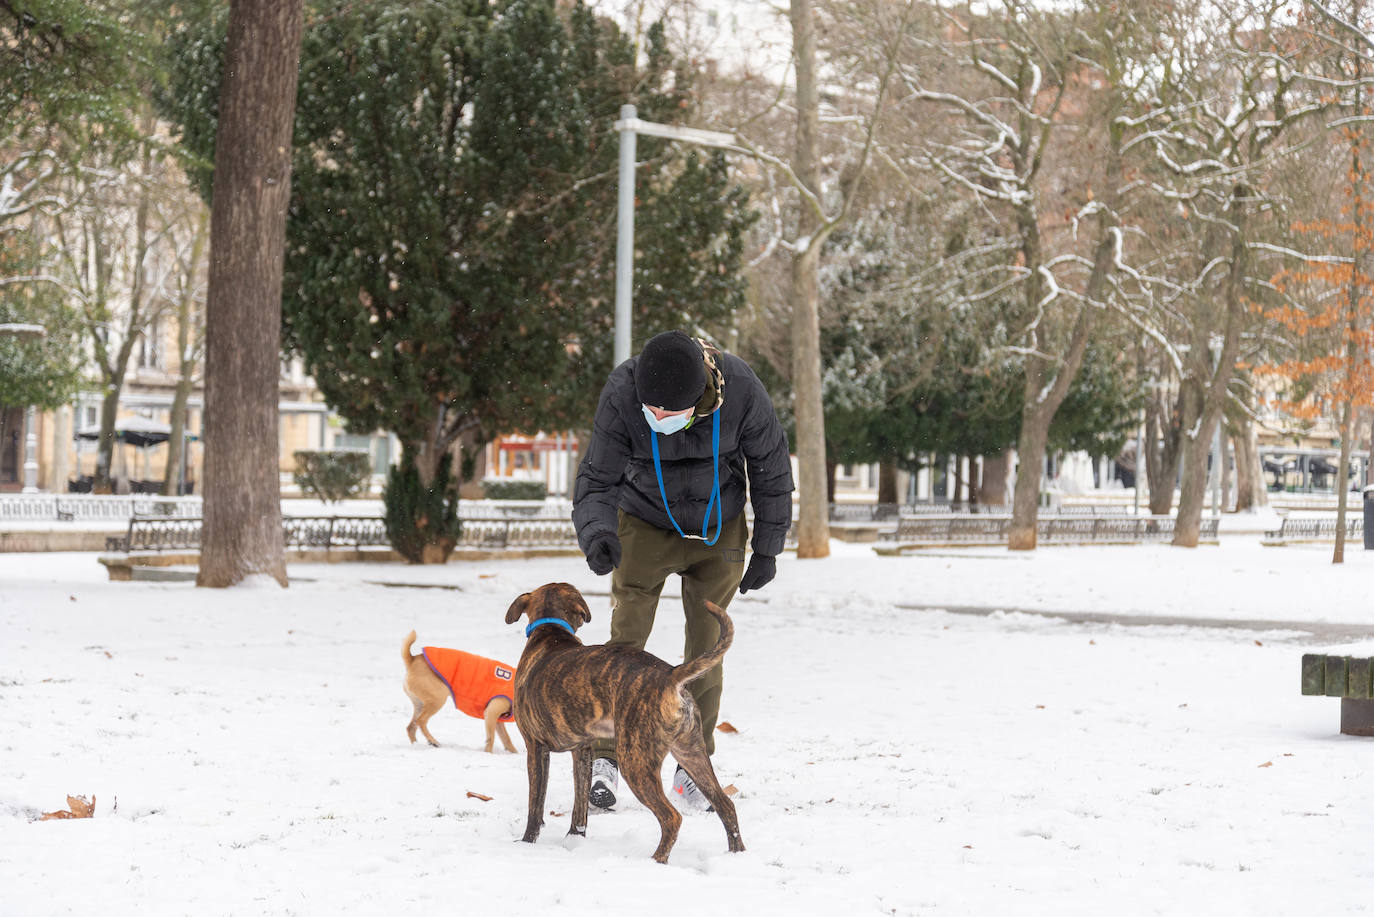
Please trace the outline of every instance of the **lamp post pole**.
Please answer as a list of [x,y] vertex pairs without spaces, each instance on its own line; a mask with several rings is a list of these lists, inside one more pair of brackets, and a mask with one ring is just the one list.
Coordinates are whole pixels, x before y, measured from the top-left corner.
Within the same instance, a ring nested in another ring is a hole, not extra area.
[[635,175],[637,135],[644,134],[705,146],[739,150],[733,134],[661,124],[637,119],[635,106],[626,104],[621,107],[619,120],[614,123],[614,129],[620,134],[615,303],[614,366],[630,357],[632,320],[631,313],[633,283]]

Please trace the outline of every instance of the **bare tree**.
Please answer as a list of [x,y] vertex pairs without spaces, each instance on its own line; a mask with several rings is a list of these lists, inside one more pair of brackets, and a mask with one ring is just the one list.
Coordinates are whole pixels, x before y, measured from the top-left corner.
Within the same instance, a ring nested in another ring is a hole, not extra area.
[[169,161],[159,153],[154,114],[146,107],[137,118],[137,142],[107,141],[96,130],[87,138],[89,150],[61,188],[69,203],[40,222],[49,227],[58,266],[52,279],[80,306],[88,342],[93,353],[101,405],[93,490],[98,493],[110,493],[118,409],[130,363],[139,341],[165,309],[164,293],[171,273],[161,254],[176,218],[166,211],[168,198],[177,196],[177,187],[168,188]]
[[[947,67],[967,74],[955,93],[916,67],[902,68],[907,104],[941,111],[957,125],[948,137],[934,131],[925,146],[931,165],[951,183],[995,212],[1015,245],[1001,266],[1002,278],[983,293],[1019,302],[1007,350],[1021,360],[1025,381],[1009,547],[1015,551],[1035,548],[1038,504],[1050,426],[1078,372],[1100,316],[1116,296],[1115,279],[1122,257],[1123,126],[1119,119],[1132,72],[1116,37],[1128,21],[1109,6],[1070,13],[1040,10],[1024,0],[1005,0],[1000,8],[982,15],[970,4],[946,13],[946,34],[926,39],[949,58]],[[1070,171],[1081,184],[1068,193]]]
[[[757,111],[725,115],[742,148],[768,168],[767,186],[777,193],[771,204],[776,233],[764,252],[783,250],[789,254],[789,283],[784,294],[792,301],[786,323],[790,329],[789,366],[793,393],[799,475],[798,557],[817,558],[829,555],[828,485],[821,366],[819,265],[825,243],[847,219],[874,155],[876,132],[885,112],[902,38],[911,24],[915,0],[863,7],[883,28],[878,34],[875,76],[861,85],[837,86],[838,73],[826,70],[818,49],[815,9],[812,0],[790,0],[790,16],[795,84],[795,108],[786,107],[782,87]],[[777,145],[779,122],[768,115],[788,111],[794,149],[789,161],[769,151]],[[831,116],[837,96],[850,111],[843,117],[828,117],[822,131],[823,95],[830,99],[824,104]],[[838,132],[846,134],[838,155],[828,159],[821,153]],[[780,200],[788,195],[795,221],[788,233]]]
[[279,341],[286,212],[290,193],[292,134],[303,19],[303,0],[234,0],[230,12],[217,136],[211,224],[211,255],[207,309],[205,509],[199,586],[225,587],[255,575],[268,575],[286,587],[278,469]]
[[1202,0],[1191,4],[1175,4],[1172,16],[1160,17],[1160,42],[1170,66],[1160,71],[1157,106],[1139,116],[1137,141],[1149,147],[1171,178],[1152,190],[1180,205],[1186,217],[1197,226],[1198,247],[1182,263],[1190,266],[1178,282],[1184,292],[1186,329],[1173,354],[1182,374],[1198,387],[1197,417],[1183,429],[1181,484],[1174,545],[1196,547],[1206,492],[1209,452],[1230,396],[1231,385],[1246,335],[1255,327],[1251,303],[1262,297],[1272,274],[1273,199],[1266,184],[1267,166],[1298,148],[1293,128],[1322,111],[1326,103],[1305,91],[1308,84],[1299,61],[1304,45],[1282,22],[1287,5],[1283,0],[1258,0],[1239,4]]
[[177,253],[178,268],[173,296],[176,311],[178,376],[171,411],[169,446],[162,493],[169,496],[183,493],[186,481],[182,472],[185,457],[187,409],[190,395],[199,377],[199,370],[203,354],[205,332],[203,265],[209,234],[209,210],[200,209],[188,244]]

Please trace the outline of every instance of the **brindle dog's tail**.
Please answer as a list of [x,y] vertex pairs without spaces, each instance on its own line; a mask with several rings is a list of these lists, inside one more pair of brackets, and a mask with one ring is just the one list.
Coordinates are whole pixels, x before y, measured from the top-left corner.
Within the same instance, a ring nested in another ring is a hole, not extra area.
[[716,645],[708,652],[692,660],[674,668],[673,673],[674,679],[679,686],[683,686],[697,679],[721,662],[724,655],[731,645],[733,637],[733,625],[730,618],[723,609],[708,600],[704,606],[718,620],[720,627],[720,634]]

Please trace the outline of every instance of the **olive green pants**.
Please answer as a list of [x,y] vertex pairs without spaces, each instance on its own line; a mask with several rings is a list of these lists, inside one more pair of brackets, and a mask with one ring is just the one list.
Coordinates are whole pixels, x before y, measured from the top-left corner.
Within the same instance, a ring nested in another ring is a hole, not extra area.
[[[644,648],[652,630],[661,592],[669,575],[679,574],[685,618],[684,662],[709,652],[719,638],[719,623],[705,608],[706,600],[727,609],[743,575],[748,529],[744,512],[725,522],[717,542],[709,547],[702,540],[684,538],[621,512],[617,523],[622,550],[621,564],[611,573],[612,613],[609,644]],[[707,753],[714,754],[714,732],[719,713],[723,682],[723,667],[718,665],[688,686],[701,715]],[[615,757],[615,740],[598,740],[593,746],[594,757]]]

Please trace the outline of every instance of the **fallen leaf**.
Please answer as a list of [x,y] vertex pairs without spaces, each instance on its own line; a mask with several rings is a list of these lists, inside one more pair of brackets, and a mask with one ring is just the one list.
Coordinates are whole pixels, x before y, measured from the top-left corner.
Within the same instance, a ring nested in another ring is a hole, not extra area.
[[1042,710],[1047,708],[1046,707],[1046,706],[1041,704],[1042,705],[1036,705],[1036,709]]
[[560,818],[566,816],[567,813],[550,810],[549,815],[552,817]]
[[717,731],[732,734],[736,734],[740,731],[728,721],[724,721],[717,725]]
[[77,601],[77,599],[75,595],[71,595],[70,597],[69,595],[69,600],[73,602]]
[[475,798],[484,801],[492,801],[493,797],[477,793],[469,790],[466,795],[469,798]]
[[70,811],[56,811],[43,814],[38,820],[89,818],[93,817],[96,800],[94,794],[89,801],[83,796],[75,796],[67,795],[67,801]]
[[1295,756],[1291,753],[1283,753],[1282,757],[1290,757]]
[[971,845],[965,845],[964,844],[963,849],[968,849],[970,850],[975,848]]
[[1095,639],[1090,639],[1089,644],[1090,645],[1096,645]]
[[732,784],[723,787],[723,791],[729,796],[734,796],[739,792],[736,786]]
[[1265,768],[1274,766],[1272,761],[1268,761],[1258,766],[1260,768]]
[[493,574],[487,573],[489,574],[479,574],[479,579],[489,579],[493,578],[497,576],[497,574]]
[[1260,640],[1256,639],[1253,643],[1257,646],[1263,646],[1263,644]]
[[108,658],[112,659],[113,658],[111,653],[107,650],[103,654]]

